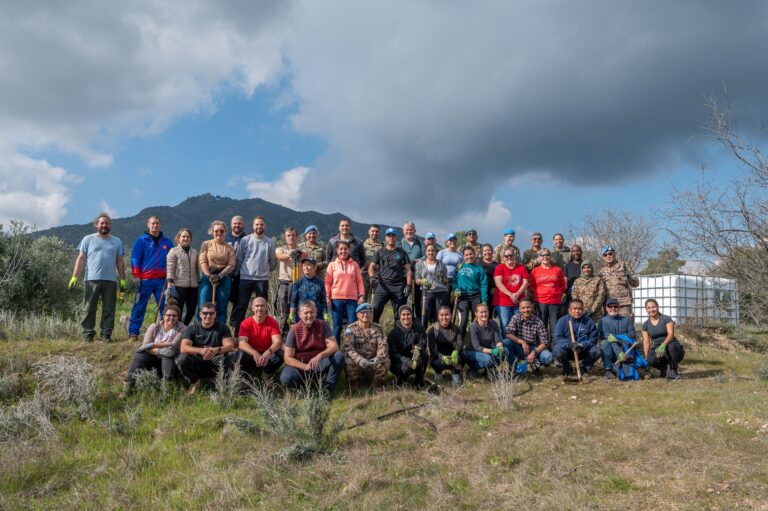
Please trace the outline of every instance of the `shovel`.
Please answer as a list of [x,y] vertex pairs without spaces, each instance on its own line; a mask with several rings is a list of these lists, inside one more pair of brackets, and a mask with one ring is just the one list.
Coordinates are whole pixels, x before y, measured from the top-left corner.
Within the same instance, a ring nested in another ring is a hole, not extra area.
[[[574,360],[576,367],[577,377],[569,376],[565,376],[563,379],[563,383],[576,384],[582,383],[582,377],[580,367],[580,363],[577,349],[572,349],[574,356]],[[576,341],[572,322],[569,318],[568,324],[569,324],[570,333],[572,341],[572,346],[576,346]]]

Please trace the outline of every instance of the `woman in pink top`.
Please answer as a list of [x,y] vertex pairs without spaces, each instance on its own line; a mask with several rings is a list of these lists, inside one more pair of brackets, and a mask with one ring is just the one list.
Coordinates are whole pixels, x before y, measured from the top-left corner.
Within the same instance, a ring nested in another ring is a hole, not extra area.
[[341,343],[342,322],[345,318],[348,325],[356,320],[355,310],[357,305],[363,302],[364,288],[360,266],[350,258],[350,248],[348,243],[344,241],[339,241],[337,247],[337,258],[329,264],[326,271],[325,282],[328,307],[331,311],[334,328],[334,332],[337,342]]
[[552,263],[551,252],[545,248],[538,253],[542,263],[531,271],[530,285],[538,310],[538,314],[542,321],[550,327],[550,334],[553,334],[567,287],[565,276],[560,268]]

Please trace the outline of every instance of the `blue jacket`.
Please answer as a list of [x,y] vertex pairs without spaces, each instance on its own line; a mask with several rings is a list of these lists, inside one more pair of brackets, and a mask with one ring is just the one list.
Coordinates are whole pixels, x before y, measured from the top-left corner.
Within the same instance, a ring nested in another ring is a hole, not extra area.
[[633,339],[633,343],[637,336],[633,321],[630,318],[619,315],[614,317],[607,315],[600,319],[597,326],[599,339],[606,339],[611,334],[617,336],[623,334]]
[[143,279],[165,279],[167,274],[166,269],[166,260],[168,253],[173,246],[172,240],[163,236],[162,231],[156,240],[146,232],[136,240],[131,251],[131,267],[134,278]]
[[592,319],[587,314],[577,320],[572,318],[569,313],[559,319],[555,327],[553,348],[568,349],[572,343],[568,320],[572,320],[575,338],[577,343],[581,344],[585,350],[589,350],[595,346],[598,334],[597,329]]
[[290,307],[294,308],[298,311],[301,303],[308,300],[314,301],[317,309],[317,317],[322,318],[326,311],[327,305],[325,285],[319,277],[315,276],[310,279],[303,275],[292,284],[290,300]]

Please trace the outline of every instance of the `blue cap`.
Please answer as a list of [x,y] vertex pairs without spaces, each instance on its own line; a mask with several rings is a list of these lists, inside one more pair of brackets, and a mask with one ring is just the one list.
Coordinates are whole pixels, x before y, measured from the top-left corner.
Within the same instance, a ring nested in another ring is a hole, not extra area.
[[436,235],[435,234],[431,232],[427,232],[425,235],[425,239],[436,239]]
[[619,306],[619,301],[615,298],[611,297],[607,299],[605,303],[606,307],[613,305],[618,306]]
[[514,229],[510,228],[503,230],[503,235],[515,235],[516,233]]
[[612,251],[616,252],[612,246],[613,245],[608,245],[601,248],[601,254],[602,256],[606,255],[607,252]]
[[362,311],[371,310],[373,309],[371,304],[369,303],[362,303],[356,307],[356,311],[354,312],[358,313]]
[[446,236],[446,240],[454,239],[458,239],[457,238],[456,234],[452,233],[450,233]]
[[467,230],[465,234],[467,234],[467,235],[471,233],[475,234],[476,236],[477,232],[475,229],[470,229],[468,230]]
[[311,226],[306,227],[303,233],[305,236],[308,232],[313,231],[318,232],[318,228],[314,225],[309,225]]
[[315,258],[311,256],[310,256],[303,258],[301,261],[301,263],[308,262],[314,265],[317,265],[317,262]]
[[393,235],[397,236],[398,234],[398,233],[397,229],[391,227],[385,230],[385,236],[388,235]]

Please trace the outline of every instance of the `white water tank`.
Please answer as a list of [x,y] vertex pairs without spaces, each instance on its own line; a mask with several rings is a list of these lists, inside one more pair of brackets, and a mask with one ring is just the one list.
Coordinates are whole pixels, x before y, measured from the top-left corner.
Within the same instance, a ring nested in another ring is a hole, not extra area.
[[678,324],[700,324],[707,321],[725,322],[739,324],[738,292],[735,280],[723,278],[696,275],[665,274],[661,275],[640,275],[640,286],[632,290],[633,298],[633,310],[636,322],[642,323],[648,317],[644,304],[646,299],[653,298],[658,301],[661,313],[668,315]]

